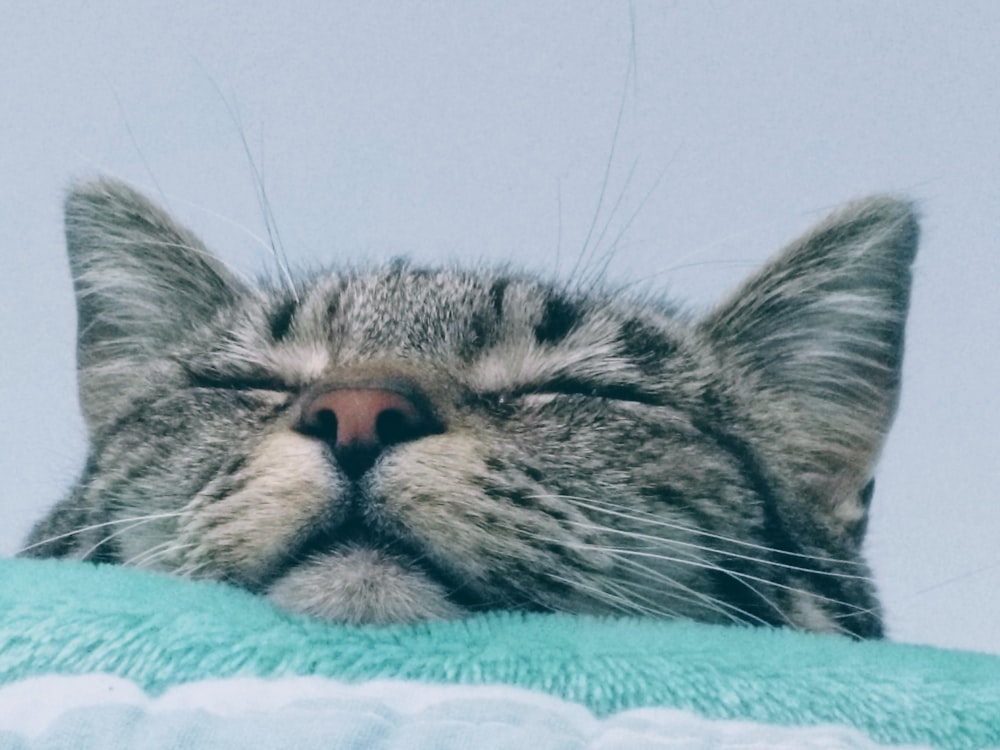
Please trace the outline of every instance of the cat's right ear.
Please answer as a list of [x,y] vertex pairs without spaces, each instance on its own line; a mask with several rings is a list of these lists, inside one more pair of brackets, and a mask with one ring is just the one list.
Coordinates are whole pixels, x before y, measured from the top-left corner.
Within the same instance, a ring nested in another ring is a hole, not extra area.
[[211,321],[221,306],[231,303],[244,288],[192,233],[175,222],[168,214],[126,184],[106,178],[73,186],[65,202],[65,225],[67,245],[78,310],[78,360],[81,407],[92,431],[112,415],[153,373],[165,346]]

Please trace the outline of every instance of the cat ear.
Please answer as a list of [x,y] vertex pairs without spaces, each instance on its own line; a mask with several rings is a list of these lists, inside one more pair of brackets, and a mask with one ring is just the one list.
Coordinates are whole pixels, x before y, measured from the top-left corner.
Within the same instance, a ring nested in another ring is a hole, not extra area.
[[124,183],[104,179],[75,186],[69,193],[65,205],[65,230],[78,310],[78,358],[81,404],[89,426],[100,424],[147,376],[164,346],[211,320],[219,307],[235,299],[242,287],[192,233],[177,224],[162,210]]
[[919,224],[911,204],[888,197],[875,197],[845,206],[779,254],[700,324],[723,359],[724,376],[745,408],[752,443],[782,482],[794,506],[790,512],[826,526],[831,533],[857,544],[864,532],[871,475],[898,401],[905,326],[911,283],[911,265],[917,249]]

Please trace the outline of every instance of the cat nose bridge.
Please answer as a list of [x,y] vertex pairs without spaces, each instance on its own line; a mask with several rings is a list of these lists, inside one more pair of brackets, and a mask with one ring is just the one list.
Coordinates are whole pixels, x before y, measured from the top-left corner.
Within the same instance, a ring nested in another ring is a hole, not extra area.
[[370,469],[385,449],[397,444],[411,441],[442,430],[422,398],[415,394],[407,394],[388,387],[354,387],[330,388],[312,396],[303,406],[299,427],[300,431],[323,440],[329,444],[339,465],[349,478],[356,479]]

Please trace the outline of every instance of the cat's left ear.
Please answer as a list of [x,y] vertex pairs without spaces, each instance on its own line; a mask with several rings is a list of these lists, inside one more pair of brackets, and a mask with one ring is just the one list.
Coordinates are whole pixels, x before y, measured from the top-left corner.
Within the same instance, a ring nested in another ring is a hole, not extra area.
[[789,510],[812,525],[821,523],[832,535],[855,544],[861,541],[866,519],[869,481],[897,405],[913,261],[918,243],[918,222],[911,203],[888,197],[875,197],[845,206],[782,252],[699,324],[722,359],[724,381],[744,410],[751,444],[776,476],[793,506]]

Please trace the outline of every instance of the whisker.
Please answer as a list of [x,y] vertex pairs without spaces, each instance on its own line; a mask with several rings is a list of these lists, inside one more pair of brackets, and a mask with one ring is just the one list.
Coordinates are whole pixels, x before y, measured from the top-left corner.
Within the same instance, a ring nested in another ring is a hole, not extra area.
[[[632,596],[639,596],[647,602],[664,597],[681,601],[689,606],[694,603],[725,618],[734,624],[745,623],[747,619],[755,619],[766,625],[766,621],[747,612],[736,606],[702,592],[697,591],[664,574],[628,560],[619,560],[620,563],[633,567],[649,579],[658,579],[681,591],[679,592],[631,580],[624,582],[622,588],[633,592]],[[649,592],[654,599],[634,592],[641,590]],[[671,612],[671,616],[680,617],[679,613]],[[733,614],[732,610],[739,614]]]
[[144,522],[182,516],[188,513],[188,511],[174,511],[174,512],[154,514],[143,516],[136,516],[108,521],[77,528],[33,543],[24,547],[15,554],[19,555],[29,550],[56,541],[110,526],[131,523],[138,521]]
[[[611,209],[605,222],[595,241],[590,255],[594,254],[603,242],[627,193],[635,174],[639,159],[635,158],[632,163],[622,187],[619,191],[617,199]],[[606,268],[615,254],[615,245],[612,244],[601,256],[594,258],[594,265],[586,272],[590,277],[589,292],[593,290],[599,283],[601,278],[601,268]],[[586,281],[585,276],[580,282]]]
[[662,537],[619,529],[614,527],[608,527],[576,521],[567,521],[572,525],[591,530],[615,534],[632,539],[670,545],[674,547],[686,547],[700,551],[713,553],[729,557],[795,571],[826,576],[865,581],[871,581],[871,577],[855,574],[843,573],[819,570],[776,561],[765,558],[742,554],[720,548],[702,545],[691,542],[666,537]]
[[661,268],[625,285],[623,289],[628,289],[640,283],[647,283],[657,278],[681,270],[705,266],[720,266],[754,268],[759,264],[751,260],[740,259],[698,260],[720,248],[735,245],[759,232],[768,230],[773,227],[774,221],[759,224],[755,227],[751,227],[714,240],[692,250],[679,258],[669,266]]
[[[969,570],[958,575],[952,576],[912,592],[896,603],[895,608],[905,607],[924,594],[982,574],[1000,567],[1000,561]],[[835,619],[845,619],[872,614],[878,614],[878,608],[864,608],[853,612],[836,614]]]
[[[698,591],[683,584],[664,573],[627,558],[615,556],[619,563],[632,567],[647,577],[665,582],[672,586],[676,586],[702,602],[706,607],[726,617],[735,623],[744,623],[748,621],[755,621],[760,625],[769,625],[770,623],[759,616],[747,611],[736,605],[703,592]],[[647,586],[652,591],[658,592],[662,590]],[[752,590],[760,596],[760,593],[751,586]],[[776,607],[773,602],[769,602],[772,606]],[[766,597],[761,597],[766,601]]]
[[268,245],[283,281],[297,303],[300,301],[297,290],[289,270],[289,266],[274,214],[271,207],[262,175],[247,139],[245,129],[235,104],[225,95],[217,81],[209,74],[208,79],[223,103],[236,129],[255,183],[256,195],[269,241]]
[[[736,579],[766,604],[783,620],[790,625],[794,624],[783,609],[775,602],[756,587],[738,578],[735,572],[714,564],[691,558],[676,558],[664,556],[648,555],[654,558],[659,558],[684,565],[711,570]],[[741,614],[755,620],[760,624],[769,624],[767,621],[735,605],[725,602],[726,605],[736,610]],[[625,563],[628,558],[627,551],[620,550],[612,554],[620,562]],[[631,561],[633,566],[650,574],[656,573],[652,569],[635,561]],[[770,583],[764,579],[756,579],[761,582]],[[715,599],[722,604],[722,600]]]
[[860,610],[856,605],[834,599],[812,592],[793,587],[746,573],[730,570],[706,561],[647,552],[610,547],[580,542],[578,548],[602,552],[620,560],[626,557],[638,557],[679,564],[718,572],[738,580],[772,608],[784,620],[790,625],[794,625],[782,608],[756,588],[747,582],[748,580],[797,593],[806,594],[817,599],[849,608]]
[[196,564],[189,561],[183,563],[175,568],[171,573],[179,577],[189,579],[194,578],[197,573],[210,565],[210,561],[206,560]]
[[[133,529],[159,519],[151,516],[145,517],[133,518],[133,523],[112,533],[107,535],[89,549],[82,555],[82,559],[87,559],[96,550],[113,539]],[[185,511],[180,511],[172,515],[175,517],[183,515]]]
[[178,544],[175,540],[171,539],[156,545],[122,562],[123,566],[131,566],[139,568],[144,568],[150,563],[169,554],[196,546],[196,543],[182,544]]
[[[861,562],[819,555],[814,555],[787,551],[711,532],[690,525],[667,521],[654,514],[636,510],[626,512],[609,502],[603,503],[597,499],[558,494],[558,498],[570,501],[579,506],[589,508],[598,512],[648,524],[690,533],[696,535],[717,539],[735,545],[807,560],[843,565],[864,566]],[[539,499],[552,497],[538,495]]]
[[864,608],[814,592],[794,587],[747,573],[731,570],[698,560],[679,558],[667,555],[632,550],[608,549],[595,546],[596,550],[626,555],[643,557],[671,562],[676,562],[696,567],[714,570],[742,580],[750,580],[770,586],[796,593],[808,595],[816,599],[848,608],[863,613]]
[[557,201],[557,231],[556,246],[554,255],[553,272],[553,276],[558,276],[560,264],[562,248],[563,226],[563,216],[562,199],[561,182],[558,178],[556,183]]
[[907,595],[902,599],[901,603],[909,602],[923,595],[941,588],[952,585],[965,580],[976,577],[984,573],[992,571],[1000,567],[1000,561],[997,561],[971,569],[965,571],[921,588]]
[[[223,214],[213,210],[201,204],[174,196],[175,200],[230,226],[242,233],[270,255],[273,255],[274,250],[265,239],[245,225]],[[294,294],[296,290],[288,277],[289,271],[284,267],[285,282]],[[250,277],[244,276],[248,282]]]
[[[623,238],[641,213],[649,200],[656,192],[665,175],[670,163],[662,169],[657,177],[638,205],[621,227],[609,246],[608,250],[596,261],[600,264],[591,287],[593,289],[601,278],[605,276],[608,268],[617,253]],[[669,162],[673,162],[673,156]]]
[[627,598],[614,594],[582,580],[568,578],[551,572],[547,577],[555,581],[563,583],[578,592],[590,592],[593,599],[605,605],[609,605],[622,614],[643,614],[641,607],[637,607],[635,603]]
[[591,240],[603,208],[605,196],[610,182],[610,174],[615,158],[628,95],[628,83],[633,73],[632,60],[630,59],[626,72],[625,85],[618,111],[610,149],[595,210],[583,244],[568,278],[574,279],[582,264],[585,269],[592,251],[590,247]]
[[[602,552],[609,555],[619,563],[641,571],[646,577],[656,579],[675,589],[679,589],[700,601],[707,608],[735,622],[745,622],[752,620],[767,626],[769,622],[737,606],[718,599],[706,593],[692,589],[663,572],[651,568],[627,557],[626,553],[631,551],[605,547],[581,541],[575,541],[568,546],[573,549],[585,551],[589,550]],[[774,609],[777,614],[789,624],[793,624],[784,611],[773,601],[749,583],[741,580],[741,583]],[[733,574],[724,568],[692,559],[672,558],[665,556],[648,555],[649,557],[687,564],[698,562],[700,567],[705,567],[727,575]],[[550,538],[535,534],[534,538],[538,541],[566,544],[565,540]],[[660,589],[652,589],[659,595],[670,595],[674,598],[681,599],[679,594],[666,592]],[[743,617],[734,617],[727,609],[735,610]]]
[[[617,595],[635,604],[639,614],[650,616],[665,617],[677,619],[683,617],[678,611],[665,607],[662,601],[664,597],[685,602],[686,600],[677,593],[640,585],[630,581],[624,581],[616,583],[611,581],[603,581],[604,587],[617,593]],[[641,589],[648,591],[656,595],[655,597],[649,597],[637,592]]]
[[127,134],[135,152],[139,158],[145,171],[159,195],[164,198],[166,198],[164,191],[159,183],[153,170],[138,142],[137,138],[131,125],[126,109],[117,89],[110,80],[107,82],[115,100],[119,114],[123,123]]

